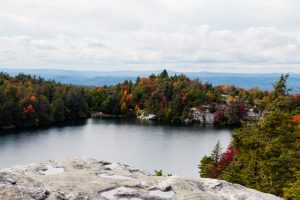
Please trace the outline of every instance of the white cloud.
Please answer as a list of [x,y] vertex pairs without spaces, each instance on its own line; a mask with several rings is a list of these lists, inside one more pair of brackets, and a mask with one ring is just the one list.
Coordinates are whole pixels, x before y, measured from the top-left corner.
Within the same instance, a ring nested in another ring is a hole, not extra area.
[[159,69],[163,66],[171,69],[183,71],[235,71],[246,72],[250,70],[254,72],[265,70],[269,72],[280,72],[285,71],[300,72],[300,31],[298,27],[300,19],[299,9],[300,5],[297,0],[268,0],[264,1],[254,0],[241,1],[237,0],[189,0],[185,1],[169,0],[155,0],[151,1],[133,0],[51,0],[41,2],[36,0],[0,0],[0,67],[54,68],[65,68],[99,70],[112,70],[129,69],[134,70]]

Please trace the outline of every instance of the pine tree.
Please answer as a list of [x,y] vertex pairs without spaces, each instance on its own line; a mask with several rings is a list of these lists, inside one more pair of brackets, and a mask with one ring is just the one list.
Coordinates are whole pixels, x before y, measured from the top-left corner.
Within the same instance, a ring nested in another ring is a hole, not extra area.
[[222,149],[220,145],[220,141],[218,140],[217,144],[215,146],[213,151],[212,152],[211,156],[210,156],[212,160],[216,163],[220,160],[221,154]]
[[281,74],[281,75],[278,81],[274,84],[273,85],[274,89],[275,97],[286,96],[289,90],[287,89],[286,82],[289,76],[288,74]]
[[60,98],[58,98],[53,102],[51,106],[53,114],[53,117],[54,121],[64,121],[65,119],[65,114],[64,107],[65,109],[64,103],[62,99],[62,98],[58,97]]
[[200,164],[201,170],[204,169],[203,174],[208,177],[219,178],[241,184],[251,188],[281,196],[285,195],[287,199],[298,199],[294,197],[299,193],[299,177],[296,175],[300,173],[300,146],[297,137],[300,131],[300,125],[295,116],[295,109],[289,96],[286,87],[286,83],[287,75],[282,75],[279,80],[274,86],[274,90],[271,94],[270,101],[266,108],[266,112],[260,121],[243,123],[241,128],[234,131],[232,145],[235,152],[234,156],[227,160],[225,167],[221,167],[223,156],[218,159],[218,145],[217,144],[210,158],[215,162],[219,160],[218,165],[211,165],[207,157],[204,157]]
[[210,157],[206,156],[204,156],[200,162],[200,165],[198,166],[199,170],[200,177],[207,178],[211,178],[212,176],[211,170],[212,170],[214,160]]
[[160,77],[163,78],[168,78],[169,77],[168,74],[167,70],[165,69],[161,72]]

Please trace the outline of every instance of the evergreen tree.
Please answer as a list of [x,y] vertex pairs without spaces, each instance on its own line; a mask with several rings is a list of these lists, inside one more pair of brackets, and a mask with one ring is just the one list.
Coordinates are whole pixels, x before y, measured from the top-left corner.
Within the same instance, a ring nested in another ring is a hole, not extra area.
[[220,145],[220,142],[219,139],[213,150],[211,155],[211,159],[216,163],[219,161],[222,153],[222,149]]
[[160,74],[160,78],[165,79],[163,78],[168,78],[169,77],[168,74],[167,70],[165,68]]
[[279,77],[281,78],[274,84],[273,83],[275,97],[285,96],[287,95],[289,90],[287,89],[286,82],[289,76],[288,74],[283,74]]
[[199,169],[199,173],[201,177],[208,177],[212,178],[213,176],[211,171],[213,166],[214,161],[211,156],[205,156],[201,159],[200,164],[198,167]]
[[287,188],[284,188],[284,198],[287,200],[298,200],[300,196],[300,172],[296,172],[297,180],[289,185]]
[[[234,132],[232,144],[236,150],[234,156],[229,159],[230,163],[223,166],[218,168],[221,170],[216,178],[219,178],[234,182],[265,192],[272,193],[276,195],[283,196],[284,192],[286,197],[292,199],[298,199],[294,196],[300,191],[295,186],[298,182],[297,174],[299,174],[300,168],[300,155],[299,142],[296,138],[300,131],[300,125],[297,116],[293,114],[294,112],[290,97],[287,95],[286,82],[287,76],[282,75],[279,80],[274,86],[274,90],[272,93],[272,100],[267,107],[265,114],[261,120],[256,122],[249,122],[243,123],[242,127]],[[207,164],[201,166],[207,171],[214,171],[214,166],[206,170]],[[216,173],[206,173],[205,176],[212,177]],[[208,163],[207,157],[204,157],[201,163]],[[223,155],[219,163],[223,163]]]
[[53,115],[53,120],[56,121],[64,121],[65,119],[65,113],[64,109],[65,109],[64,103],[62,99],[62,98],[58,97],[60,98],[58,98],[52,103],[51,107]]

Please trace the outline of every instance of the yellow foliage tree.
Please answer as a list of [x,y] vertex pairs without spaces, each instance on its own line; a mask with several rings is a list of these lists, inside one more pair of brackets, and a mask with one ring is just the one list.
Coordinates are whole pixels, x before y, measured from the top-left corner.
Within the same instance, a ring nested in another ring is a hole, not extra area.
[[127,107],[126,102],[123,102],[121,106],[121,113],[124,114],[127,112]]

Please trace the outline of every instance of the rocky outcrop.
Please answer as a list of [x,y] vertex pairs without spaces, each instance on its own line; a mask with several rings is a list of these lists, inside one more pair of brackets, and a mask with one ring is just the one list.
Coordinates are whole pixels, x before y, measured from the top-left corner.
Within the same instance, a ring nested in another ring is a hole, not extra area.
[[262,111],[256,110],[253,108],[249,108],[246,113],[246,116],[245,116],[247,120],[259,120],[262,116]]
[[192,115],[192,119],[190,120],[198,122],[205,124],[214,124],[215,120],[214,121],[215,115],[215,114],[210,112],[209,108],[199,109],[198,109],[194,107],[190,109]]
[[144,120],[156,120],[157,119],[157,115],[153,114],[147,114],[143,111],[141,111],[141,112],[137,117],[137,119]]
[[260,192],[238,185],[219,180],[199,178],[197,179],[189,179],[175,176],[167,177],[157,177],[137,169],[132,168],[126,165],[112,163],[90,159],[67,159],[60,161],[52,161],[24,166],[17,166],[12,168],[0,170],[0,199],[22,200],[33,199],[37,200],[54,199],[68,199],[72,200],[79,199],[85,200],[92,199],[117,200],[117,199],[138,200],[144,199],[149,200],[186,199],[209,200],[225,199],[248,200],[278,200],[282,198]]

